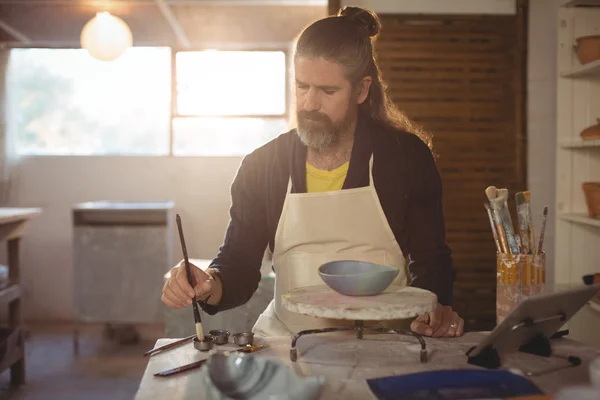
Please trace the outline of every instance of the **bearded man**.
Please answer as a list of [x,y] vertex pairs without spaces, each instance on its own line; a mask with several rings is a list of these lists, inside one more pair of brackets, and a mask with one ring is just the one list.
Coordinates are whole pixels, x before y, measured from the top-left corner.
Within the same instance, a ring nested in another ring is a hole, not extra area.
[[436,294],[439,303],[435,310],[406,322],[415,333],[436,337],[462,336],[465,322],[451,308],[454,276],[451,253],[445,239],[445,226],[442,203],[442,185],[432,152],[429,136],[395,107],[387,94],[376,59],[373,43],[381,27],[378,17],[370,11],[355,7],[345,7],[336,15],[319,20],[304,29],[296,41],[294,56],[296,127],[247,155],[242,162],[231,188],[230,222],[218,254],[206,271],[193,268],[197,284],[193,289],[188,283],[183,261],[173,268],[163,290],[162,301],[172,308],[188,307],[198,297],[205,313],[212,314],[243,305],[253,296],[261,277],[260,268],[266,247],[271,251],[276,278],[274,299],[258,319],[253,329],[255,334],[263,336],[293,335],[303,330],[337,326],[345,322],[291,313],[281,306],[281,295],[295,288],[323,284],[317,272],[319,265],[336,260],[360,260],[393,267],[400,270],[393,284],[423,288]]

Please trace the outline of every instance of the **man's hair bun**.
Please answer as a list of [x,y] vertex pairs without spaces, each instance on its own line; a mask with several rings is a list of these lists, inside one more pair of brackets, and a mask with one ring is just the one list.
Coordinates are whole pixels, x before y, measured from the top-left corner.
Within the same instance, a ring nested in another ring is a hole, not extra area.
[[373,37],[379,34],[381,29],[381,25],[379,19],[376,14],[368,10],[363,9],[359,7],[345,6],[338,11],[338,16],[347,18],[354,22],[358,27],[366,32],[369,37]]

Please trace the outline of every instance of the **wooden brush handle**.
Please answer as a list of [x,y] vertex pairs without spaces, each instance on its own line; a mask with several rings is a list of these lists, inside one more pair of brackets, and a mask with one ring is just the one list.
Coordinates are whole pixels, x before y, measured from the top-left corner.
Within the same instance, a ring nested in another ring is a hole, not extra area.
[[494,219],[492,215],[492,211],[488,203],[485,203],[485,207],[488,215],[491,228],[493,235],[494,240],[498,254],[503,252],[501,246],[500,241],[495,223],[494,224]]
[[519,234],[521,241],[522,251],[524,254],[528,254],[531,252],[530,235],[530,227],[529,223],[528,212],[526,204],[521,204],[517,206],[517,214],[519,225]]
[[500,217],[498,211],[492,208],[492,213],[494,221],[498,235],[498,237],[500,244],[501,252],[506,254],[510,253],[506,234]]
[[519,254],[520,250],[516,240],[514,232],[510,218],[510,216],[507,211],[507,209],[503,207],[500,213],[501,220],[505,231],[508,244],[511,254]]
[[491,200],[492,207],[497,214],[505,235],[505,239],[507,244],[508,249],[507,253],[514,254],[519,254],[520,252],[515,236],[510,217],[507,207],[505,207],[505,203],[504,199],[500,198],[496,198]]

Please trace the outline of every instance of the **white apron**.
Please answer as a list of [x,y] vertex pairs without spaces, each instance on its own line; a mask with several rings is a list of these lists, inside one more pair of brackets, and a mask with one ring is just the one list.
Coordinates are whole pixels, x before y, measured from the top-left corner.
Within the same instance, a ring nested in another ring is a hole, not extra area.
[[263,337],[293,335],[302,330],[353,324],[352,321],[335,320],[320,318],[289,312],[282,306],[281,296],[293,288],[325,284],[318,274],[318,267],[327,262],[339,260],[359,260],[393,267],[400,270],[393,284],[407,286],[406,260],[381,207],[373,182],[372,168],[374,159],[371,155],[369,166],[370,183],[367,187],[315,193],[291,193],[291,177],[288,183],[287,192],[275,236],[275,242],[273,254],[273,266],[276,273],[274,299],[259,317],[253,328],[255,335]]

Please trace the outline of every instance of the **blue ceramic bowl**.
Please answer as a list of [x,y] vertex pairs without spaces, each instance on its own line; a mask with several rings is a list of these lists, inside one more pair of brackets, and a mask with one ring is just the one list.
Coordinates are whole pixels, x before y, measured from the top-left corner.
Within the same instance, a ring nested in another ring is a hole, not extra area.
[[333,290],[341,294],[349,296],[370,296],[379,294],[389,287],[400,271],[392,267],[365,262],[346,260],[341,261],[334,261],[321,265],[318,270],[320,276],[325,283]]

